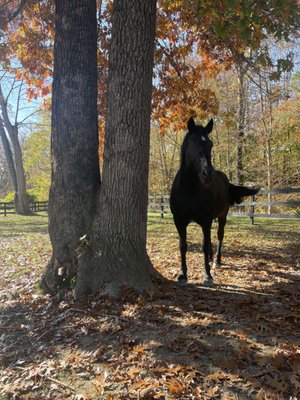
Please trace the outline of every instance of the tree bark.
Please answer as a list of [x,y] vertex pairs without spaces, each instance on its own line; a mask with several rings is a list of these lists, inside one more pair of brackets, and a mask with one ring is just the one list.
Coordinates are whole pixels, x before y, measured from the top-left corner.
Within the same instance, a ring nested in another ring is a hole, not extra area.
[[[267,84],[265,90],[266,94],[266,98],[265,101],[268,103],[266,108],[264,103],[263,88],[263,84],[261,74],[259,77],[259,92],[260,106],[262,126],[263,128],[262,130],[264,138],[265,146],[265,158],[266,164],[267,182],[267,186],[268,190],[272,190],[272,183],[273,179],[272,172],[272,164],[271,143],[271,139],[273,131],[273,113],[272,102],[268,85]],[[272,202],[272,194],[267,194],[268,202]],[[272,206],[268,206],[268,214],[271,214],[272,210]]]
[[15,169],[13,156],[9,142],[7,137],[1,120],[0,121],[0,136],[2,141],[5,157],[6,162],[12,187],[14,192],[16,193],[17,191],[17,182],[16,171]]
[[243,185],[244,181],[244,170],[243,155],[243,151],[245,128],[245,116],[246,112],[245,101],[245,88],[244,77],[245,73],[242,68],[238,65],[238,112],[237,135],[237,140],[236,151],[237,155],[236,162],[236,168],[237,174],[236,178],[239,185]]
[[155,273],[146,251],[149,143],[154,42],[155,32],[156,0],[115,0],[113,6],[112,29],[112,38],[110,52],[107,103],[106,128],[102,185],[99,204],[88,244],[82,251],[79,260],[76,295],[91,293],[105,288],[110,294],[115,295],[123,284],[136,288],[140,291],[152,285],[152,277]]
[[32,213],[29,207],[29,204],[27,196],[26,187],[26,181],[24,168],[23,163],[22,150],[18,139],[18,135],[16,133],[14,136],[13,143],[14,155],[16,175],[17,185],[17,190],[15,194],[15,200],[14,200],[16,212],[22,215],[31,215]]
[[49,292],[55,291],[58,285],[68,285],[70,280],[76,273],[77,259],[75,249],[80,238],[88,232],[93,221],[97,196],[100,186],[100,176],[98,156],[97,80],[97,36],[96,13],[96,0],[56,0],[56,34],[55,39],[52,114],[51,152],[52,160],[52,175],[49,199],[49,232],[53,250],[52,258],[49,263],[42,281],[42,286]]

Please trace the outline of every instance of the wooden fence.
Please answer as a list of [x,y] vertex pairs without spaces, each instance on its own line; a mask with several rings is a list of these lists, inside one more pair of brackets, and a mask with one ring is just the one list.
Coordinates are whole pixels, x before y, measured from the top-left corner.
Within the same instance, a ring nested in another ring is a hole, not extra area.
[[[231,212],[227,215],[238,217],[249,217],[253,225],[254,221],[254,218],[300,218],[300,200],[296,200],[294,197],[298,195],[298,199],[299,199],[300,188],[294,188],[292,189],[284,189],[262,190],[255,196],[251,196],[248,200],[238,205],[231,208]],[[149,196],[148,209],[148,213],[157,215],[163,218],[168,214],[170,214],[169,199],[169,195],[163,195],[159,196]],[[48,204],[47,200],[42,202],[34,202],[30,203],[30,207],[33,212],[48,211]],[[0,214],[5,216],[9,214],[15,213],[14,203],[0,203]],[[282,212],[286,210],[287,208],[289,212]]]
[[[246,201],[231,208],[228,215],[238,217],[249,217],[252,224],[254,223],[254,218],[300,218],[300,201],[298,195],[298,200],[290,199],[300,193],[300,188],[292,188],[288,189],[261,190],[257,195],[251,197]],[[169,200],[169,196],[165,195],[163,196],[149,196],[148,213],[159,214],[161,218],[170,213]],[[287,208],[289,212],[284,212]]]
[[[5,216],[7,216],[9,214],[14,214],[16,213],[15,209],[14,204],[13,202],[0,202],[0,216],[1,214]],[[31,202],[29,203],[30,209],[34,212],[48,211],[48,201],[43,201],[41,202]]]

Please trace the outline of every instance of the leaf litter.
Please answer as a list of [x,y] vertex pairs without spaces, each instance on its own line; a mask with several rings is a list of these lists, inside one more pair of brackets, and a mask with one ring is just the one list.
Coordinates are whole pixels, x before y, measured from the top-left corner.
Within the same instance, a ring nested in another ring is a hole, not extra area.
[[20,234],[1,238],[0,247],[1,299],[0,322],[0,399],[115,399],[166,399],[254,399],[258,400],[279,399],[295,400],[300,398],[300,276],[299,272],[300,244],[296,237],[300,223],[287,226],[261,222],[252,227],[240,222],[232,222],[227,229],[224,252],[224,265],[215,270],[215,286],[208,288],[201,285],[203,262],[199,247],[200,231],[194,227],[190,228],[188,261],[189,283],[183,288],[175,284],[180,262],[175,228],[167,221],[149,227],[148,250],[154,265],[166,279],[153,291],[140,295],[125,287],[119,299],[113,299],[101,294],[76,301],[71,292],[66,294],[61,302],[39,293],[37,284],[50,253],[50,245],[46,232]]

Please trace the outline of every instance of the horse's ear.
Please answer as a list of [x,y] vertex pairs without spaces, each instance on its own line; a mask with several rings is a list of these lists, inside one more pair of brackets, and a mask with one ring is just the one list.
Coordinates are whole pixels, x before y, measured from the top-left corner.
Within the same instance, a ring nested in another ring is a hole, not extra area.
[[194,120],[192,116],[188,121],[188,131],[191,132],[195,129],[196,126]]
[[206,127],[205,126],[205,131],[207,135],[210,134],[213,128],[213,119],[211,119],[208,123]]

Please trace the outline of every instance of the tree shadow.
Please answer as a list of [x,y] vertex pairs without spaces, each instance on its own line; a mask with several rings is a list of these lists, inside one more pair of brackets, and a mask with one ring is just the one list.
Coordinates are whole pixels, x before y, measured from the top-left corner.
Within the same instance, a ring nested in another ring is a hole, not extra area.
[[[84,355],[90,364],[107,366],[111,371],[111,379],[125,391],[129,383],[149,379],[172,379],[187,379],[188,374],[194,373],[190,385],[193,390],[199,385],[203,388],[211,386],[220,388],[225,397],[235,396],[241,399],[252,399],[261,388],[275,398],[298,398],[297,380],[292,380],[300,360],[299,351],[300,341],[299,336],[300,316],[299,312],[300,296],[299,288],[300,278],[294,263],[299,257],[299,246],[293,234],[288,233],[281,248],[275,245],[257,249],[256,245],[250,243],[237,247],[224,246],[224,265],[215,270],[216,282],[213,287],[205,287],[194,280],[183,287],[166,278],[155,291],[140,296],[127,289],[119,299],[98,295],[75,302],[71,296],[58,303],[46,297],[28,300],[22,298],[12,299],[9,306],[3,306],[0,315],[0,330],[1,344],[8,358],[8,366],[14,369],[21,362],[38,364],[50,359],[62,357],[60,353],[67,351]],[[230,277],[230,271],[259,280],[261,284],[257,286],[223,279],[225,273]],[[199,261],[203,260],[200,243],[190,243],[189,252],[199,252]],[[140,375],[129,376],[128,372],[133,368],[143,371]],[[256,236],[265,235],[263,229]],[[113,374],[118,368],[118,378]]]
[[40,222],[36,222],[35,220],[35,225],[34,225],[29,221],[25,223],[24,222],[20,223],[15,223],[11,226],[6,226],[1,228],[0,231],[0,238],[6,238],[21,237],[28,233],[41,234],[48,234],[48,226],[44,224],[46,223]]
[[[46,298],[39,304],[34,301],[30,304],[16,301],[14,305],[3,308],[0,315],[2,339],[11,368],[21,363],[40,363],[52,357],[61,357],[52,349],[59,348],[85,354],[94,354],[90,358],[91,363],[104,364],[114,369],[120,363],[120,375],[133,366],[144,368],[147,374],[151,377],[166,373],[175,365],[196,371],[192,386],[211,384],[222,386],[226,393],[238,395],[242,398],[250,398],[249,387],[254,391],[263,388],[272,392],[280,392],[284,397],[295,396],[296,390],[290,378],[293,372],[292,368],[295,357],[294,349],[300,342],[295,326],[299,323],[299,313],[293,315],[293,310],[299,302],[299,278],[286,272],[283,276],[289,281],[283,285],[279,283],[273,284],[268,292],[246,290],[243,286],[219,283],[210,288],[192,282],[183,287],[174,282],[165,280],[154,294],[147,294],[144,298],[127,289],[120,299],[113,299],[106,296],[100,296],[74,302],[70,300],[59,303],[49,303]],[[231,384],[226,380],[229,376],[239,384]],[[281,386],[274,384],[284,378],[284,382]],[[293,295],[293,301],[289,298]]]

